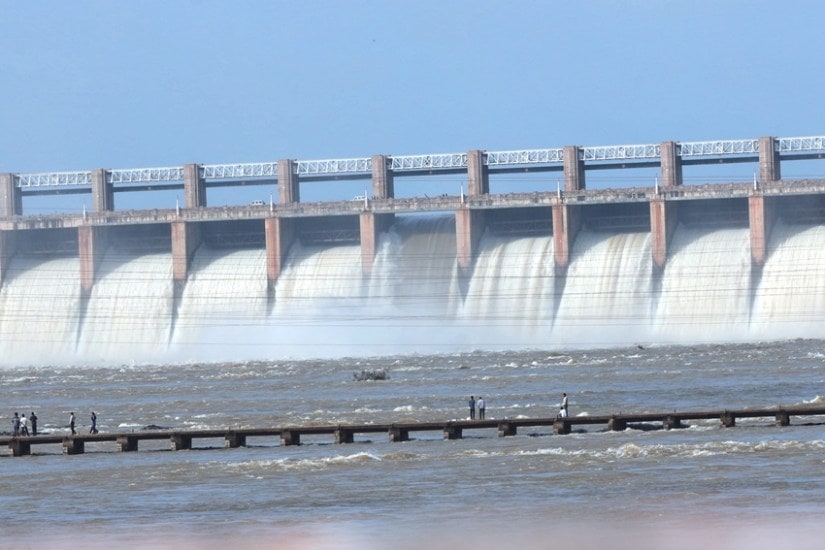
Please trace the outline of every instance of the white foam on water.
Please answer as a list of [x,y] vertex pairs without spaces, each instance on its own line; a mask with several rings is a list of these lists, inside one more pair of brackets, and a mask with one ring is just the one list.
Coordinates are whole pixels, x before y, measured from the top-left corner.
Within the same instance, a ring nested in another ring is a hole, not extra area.
[[[390,231],[381,235],[374,265],[365,271],[358,246],[292,246],[271,296],[267,288],[266,255],[263,249],[229,250],[200,247],[194,255],[189,276],[177,303],[174,298],[170,254],[128,255],[111,250],[106,254],[85,307],[81,299],[77,259],[42,259],[13,255],[0,292],[0,364],[5,366],[170,363],[214,362],[296,358],[331,358],[466,352],[474,350],[600,348],[642,344],[729,342],[820,336],[825,309],[825,228],[776,225],[770,237],[768,259],[760,275],[752,275],[748,229],[676,228],[666,267],[659,280],[652,269],[649,233],[601,233],[584,230],[577,236],[563,285],[553,270],[553,244],[550,236],[509,238],[487,234],[481,239],[473,269],[465,275],[455,259],[455,225],[452,217],[398,219]],[[548,361],[569,364],[570,357],[550,355]],[[399,371],[416,369],[399,364]]]

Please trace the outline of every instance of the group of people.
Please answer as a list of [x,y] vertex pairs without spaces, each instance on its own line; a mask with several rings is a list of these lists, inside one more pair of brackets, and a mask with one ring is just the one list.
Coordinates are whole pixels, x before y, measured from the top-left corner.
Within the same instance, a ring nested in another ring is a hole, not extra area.
[[[90,423],[90,427],[89,434],[97,434],[98,430],[96,426],[97,422],[97,417],[95,412],[91,410]],[[75,422],[76,422],[75,413],[71,411],[69,421],[69,425],[72,435],[76,435]]]
[[[38,418],[33,411],[27,419],[25,414],[19,415],[16,411],[12,419],[12,432],[14,437],[23,436],[37,436],[37,424]],[[90,419],[91,423],[89,433],[94,434],[98,434],[97,423],[97,418],[96,413],[92,410]],[[76,421],[75,413],[71,411],[69,419],[69,426],[72,436],[77,434],[75,427]],[[29,424],[31,427],[31,431],[29,431]]]
[[485,420],[486,403],[483,397],[479,396],[477,400],[471,395],[469,399],[470,419],[472,420],[476,420],[476,407],[478,410],[478,420]]
[[[478,420],[485,420],[486,403],[483,397],[479,396],[477,400],[473,395],[471,395],[468,402],[471,421],[476,419],[476,408],[478,411]],[[562,400],[560,406],[560,411],[557,416],[557,418],[568,418],[568,397],[566,393],[562,393]]]
[[[21,436],[37,435],[37,416],[33,411],[27,419],[26,414],[19,415],[15,411],[12,421],[13,434],[15,437],[23,435]],[[31,434],[29,430],[29,423],[31,426]]]

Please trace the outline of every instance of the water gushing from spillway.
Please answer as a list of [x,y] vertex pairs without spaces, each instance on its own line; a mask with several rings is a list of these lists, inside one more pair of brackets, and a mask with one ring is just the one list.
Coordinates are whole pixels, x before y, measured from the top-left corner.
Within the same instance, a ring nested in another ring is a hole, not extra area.
[[230,250],[200,247],[195,255],[188,280],[176,305],[171,274],[171,254],[130,254],[110,248],[98,271],[94,287],[85,305],[80,293],[77,258],[40,259],[22,254],[12,257],[0,294],[0,365],[45,364],[100,364],[361,356],[534,348],[556,349],[644,344],[743,341],[823,336],[820,328],[825,312],[825,226],[776,226],[770,235],[768,260],[760,273],[751,269],[748,229],[678,228],[671,242],[667,266],[661,276],[653,272],[649,233],[581,232],[574,243],[569,269],[561,281],[554,270],[552,237],[507,237],[487,233],[481,240],[472,272],[468,276],[457,268],[455,226],[452,217],[399,217],[390,232],[382,234],[371,275],[362,275],[359,246],[293,246],[272,295],[267,291],[265,251],[258,249]]

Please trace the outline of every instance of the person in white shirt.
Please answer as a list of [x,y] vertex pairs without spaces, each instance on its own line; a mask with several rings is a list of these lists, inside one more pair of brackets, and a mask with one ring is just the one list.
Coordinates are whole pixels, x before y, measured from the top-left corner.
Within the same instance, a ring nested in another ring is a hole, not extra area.
[[566,393],[563,393],[563,398],[560,406],[560,410],[556,418],[568,418],[568,397]]

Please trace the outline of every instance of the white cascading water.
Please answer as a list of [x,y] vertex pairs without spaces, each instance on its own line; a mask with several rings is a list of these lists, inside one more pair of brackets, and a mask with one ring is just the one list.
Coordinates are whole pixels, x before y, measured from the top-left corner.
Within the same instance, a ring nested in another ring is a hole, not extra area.
[[565,280],[555,280],[552,237],[483,236],[471,275],[465,279],[455,262],[455,225],[452,216],[436,217],[398,217],[390,233],[382,234],[371,275],[362,275],[360,246],[293,246],[271,296],[268,292],[264,250],[219,250],[202,247],[196,252],[187,282],[175,307],[170,254],[124,255],[108,251],[85,309],[80,296],[77,258],[44,260],[18,254],[12,258],[0,294],[0,365],[206,361],[355,356],[462,351],[482,349],[601,347],[659,343],[717,342],[823,336],[819,328],[825,317],[825,227],[776,226],[771,233],[768,259],[760,277],[751,275],[748,229],[676,228],[665,271],[658,280],[651,265],[650,234],[581,232],[576,238]]
[[748,228],[720,229],[712,230],[679,226],[670,243],[670,253],[657,301],[652,339],[678,343],[727,341],[740,341],[747,337],[749,330],[749,305],[751,297],[751,262],[749,232]]
[[614,234],[583,231],[577,236],[571,257],[558,310],[555,318],[552,342],[555,346],[572,347],[584,347],[596,341],[608,346],[624,345],[647,340],[650,331],[652,290],[652,266],[649,233],[630,233]]
[[490,236],[482,239],[463,303],[457,314],[470,330],[466,335],[466,341],[478,349],[514,349],[527,347],[537,347],[538,342],[550,342],[555,305],[554,288],[554,266],[552,237],[509,238]]
[[80,319],[78,314],[81,294],[80,289],[79,262],[77,258],[57,258],[45,260],[41,257],[19,256],[13,258],[9,265],[0,292],[0,365],[39,365],[53,363],[56,359],[73,357]]
[[460,341],[454,330],[454,323],[446,320],[453,318],[458,294],[455,276],[455,240],[454,223],[451,218],[423,219],[399,219],[391,232],[382,236],[370,275],[363,276],[359,246],[326,247],[293,245],[286,267],[276,283],[274,308],[268,323],[269,357],[319,355],[324,356],[356,356],[453,350]]
[[265,251],[261,249],[226,250],[201,246],[192,260],[189,274],[176,310],[166,315],[170,323],[171,334],[167,335],[169,347],[163,346],[166,360],[184,361],[209,359],[215,361],[228,361],[247,357],[253,354],[256,344],[247,333],[250,327],[262,326],[267,321],[267,280]]
[[171,328],[171,310],[173,302],[172,263],[170,254],[151,254],[135,259],[109,248],[99,267],[83,318],[76,354],[92,363],[104,363],[115,358],[121,363],[162,361]]
[[771,233],[767,260],[762,273],[758,292],[754,301],[750,328],[754,336],[761,339],[822,338],[825,334],[822,328],[825,320],[825,241],[825,226],[803,228],[777,223]]

